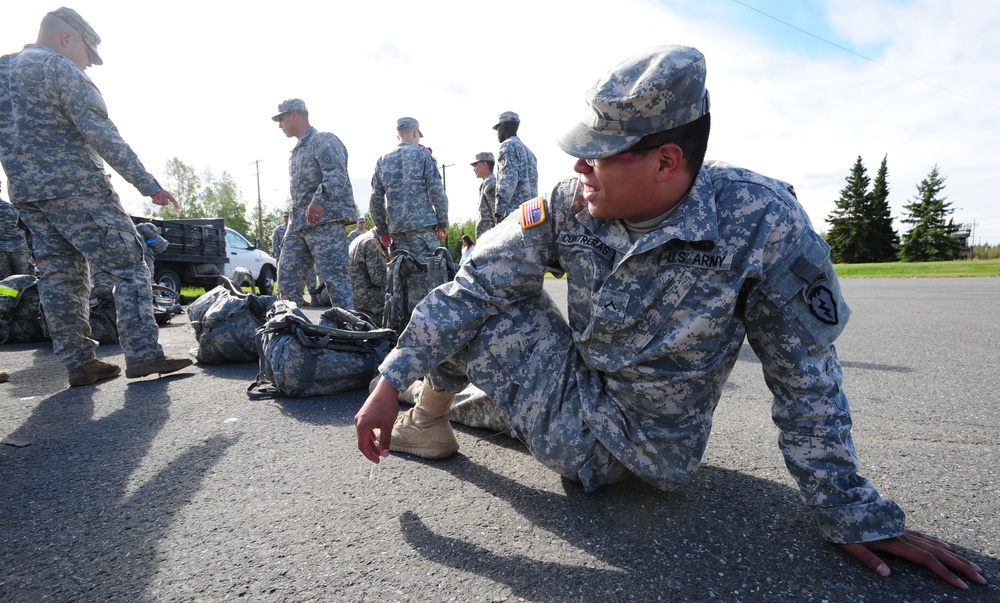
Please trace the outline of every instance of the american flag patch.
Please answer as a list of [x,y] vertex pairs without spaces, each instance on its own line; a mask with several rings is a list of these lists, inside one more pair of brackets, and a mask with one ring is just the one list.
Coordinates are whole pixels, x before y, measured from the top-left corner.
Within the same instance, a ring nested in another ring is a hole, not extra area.
[[544,196],[539,196],[522,204],[521,209],[521,222],[523,230],[544,223],[546,216],[544,206]]

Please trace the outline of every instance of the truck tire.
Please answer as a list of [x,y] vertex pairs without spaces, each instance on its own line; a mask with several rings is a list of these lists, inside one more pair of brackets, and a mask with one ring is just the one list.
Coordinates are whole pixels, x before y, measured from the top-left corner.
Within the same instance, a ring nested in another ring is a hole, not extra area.
[[256,282],[259,291],[261,295],[273,295],[276,277],[276,273],[274,267],[266,265],[261,269],[259,277]]
[[170,289],[179,295],[181,286],[181,280],[179,276],[175,271],[168,269],[161,269],[156,271],[154,278],[154,283]]

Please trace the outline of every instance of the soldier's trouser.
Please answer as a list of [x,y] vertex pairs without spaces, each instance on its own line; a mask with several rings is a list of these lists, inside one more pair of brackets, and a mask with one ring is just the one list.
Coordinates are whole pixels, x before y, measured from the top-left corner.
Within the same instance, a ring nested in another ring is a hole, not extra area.
[[[465,350],[433,369],[428,376],[429,383],[437,392],[460,392],[470,382],[484,391],[499,409],[490,409],[488,403],[478,405],[484,422],[481,427],[502,428],[504,415],[509,422],[510,430],[523,442],[538,461],[565,477],[580,482],[587,491],[624,479],[630,473],[600,442],[585,417],[584,399],[590,403],[602,396],[600,377],[585,366],[576,352],[570,329],[549,295],[545,292],[489,319]],[[474,422],[473,412],[461,422]]]
[[75,197],[19,204],[17,210],[31,234],[33,254],[40,274],[39,287],[40,299],[56,357],[68,368],[76,368],[94,357],[98,343],[90,338],[89,299],[91,288],[90,267],[105,273],[113,282],[120,342],[127,366],[164,356],[158,341],[159,330],[154,318],[149,274],[143,258],[144,243],[137,233],[131,220],[122,208],[116,193],[109,191],[106,197]]
[[292,301],[301,306],[303,302],[303,290],[307,276],[315,266],[328,291],[333,305],[345,309],[355,309],[348,268],[348,240],[343,225],[329,223],[324,225],[286,231],[281,249],[281,258],[278,269],[279,298]]
[[437,248],[441,244],[437,237],[437,231],[436,227],[427,227],[398,233],[392,233],[392,243],[391,250],[403,249],[412,253],[421,261],[432,255]]

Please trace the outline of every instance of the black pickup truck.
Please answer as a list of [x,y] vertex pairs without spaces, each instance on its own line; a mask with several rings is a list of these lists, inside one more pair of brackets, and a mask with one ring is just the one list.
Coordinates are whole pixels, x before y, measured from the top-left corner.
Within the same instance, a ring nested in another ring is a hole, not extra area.
[[155,256],[153,282],[179,292],[182,285],[211,287],[217,284],[219,275],[227,275],[238,266],[246,267],[254,278],[259,290],[268,294],[273,292],[276,276],[276,260],[260,249],[260,240],[251,243],[236,231],[226,227],[223,218],[200,219],[165,220],[132,216],[133,223],[151,222],[159,228],[161,236],[169,242],[168,248],[162,253]]

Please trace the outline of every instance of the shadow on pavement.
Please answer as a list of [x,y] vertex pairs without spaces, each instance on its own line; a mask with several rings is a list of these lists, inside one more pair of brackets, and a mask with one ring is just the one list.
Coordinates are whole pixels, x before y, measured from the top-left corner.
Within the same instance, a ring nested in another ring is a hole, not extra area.
[[4,601],[68,600],[70,592],[85,600],[139,601],[156,571],[159,541],[166,533],[176,515],[190,502],[206,475],[236,440],[217,436],[207,438],[201,445],[182,450],[164,466],[143,479],[140,469],[156,435],[168,421],[170,404],[166,379],[132,382],[125,393],[122,407],[95,419],[94,389],[75,388],[56,393],[40,403],[11,438],[30,441],[32,445],[22,448],[0,447],[0,483],[5,484],[0,509],[0,592]]

